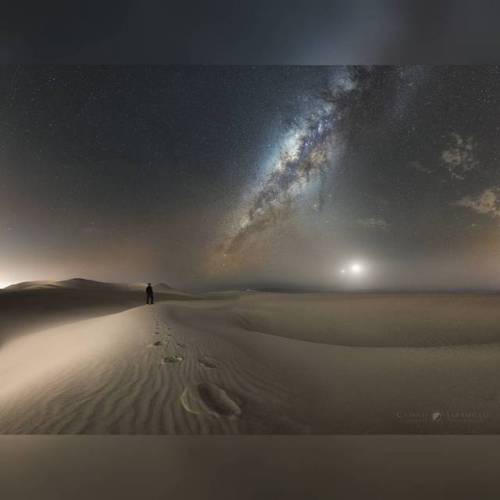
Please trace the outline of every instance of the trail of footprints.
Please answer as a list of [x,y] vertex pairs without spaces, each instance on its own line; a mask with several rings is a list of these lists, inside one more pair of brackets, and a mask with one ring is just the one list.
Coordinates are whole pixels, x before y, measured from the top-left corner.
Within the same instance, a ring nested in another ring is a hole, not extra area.
[[[172,363],[178,363],[184,361],[184,356],[176,352],[172,353],[168,353],[162,359],[161,364]],[[173,337],[171,333],[167,333],[165,340],[157,340],[153,342],[152,347],[159,347],[165,345],[167,351],[170,344],[174,342]],[[158,320],[156,320],[155,327],[154,335],[160,335],[160,326]],[[178,348],[185,348],[185,344],[175,342]]]
[[[242,413],[241,406],[242,402],[237,398],[229,395],[227,391],[216,384],[208,382],[197,383],[199,384],[187,385],[178,400],[186,412],[200,415],[203,414],[222,417],[238,418]],[[186,344],[176,340],[170,331],[163,340],[155,340],[151,346],[156,347],[165,346],[167,351],[165,356],[162,357],[161,364],[174,364],[183,362],[185,358],[184,355],[177,352],[168,352],[168,346],[174,344],[179,349],[186,349]],[[217,368],[217,360],[207,355],[203,355],[198,360],[199,365],[205,369],[213,370]],[[156,317],[155,323],[154,336],[161,335],[159,321]]]

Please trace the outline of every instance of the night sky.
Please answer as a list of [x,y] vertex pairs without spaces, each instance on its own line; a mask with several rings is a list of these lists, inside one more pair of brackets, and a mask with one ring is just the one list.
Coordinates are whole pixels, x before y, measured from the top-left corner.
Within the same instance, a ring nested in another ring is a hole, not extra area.
[[77,276],[113,281],[164,281],[179,288],[220,288],[224,287],[349,289],[500,288],[500,68],[492,66],[429,67],[245,66],[18,66],[0,66],[0,284],[37,279],[62,279]]
[[499,62],[500,38],[498,27],[500,4],[491,0],[435,0],[429,1],[399,0],[257,0],[248,1],[220,0],[213,2],[199,0],[117,0],[74,2],[63,1],[47,2],[29,1],[5,2],[0,19],[0,63],[45,64],[260,64],[398,64],[404,63],[470,64]]

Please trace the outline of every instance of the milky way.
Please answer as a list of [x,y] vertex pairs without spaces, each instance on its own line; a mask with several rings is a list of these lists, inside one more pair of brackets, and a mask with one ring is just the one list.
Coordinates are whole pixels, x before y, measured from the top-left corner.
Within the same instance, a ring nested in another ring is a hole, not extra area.
[[[279,154],[272,159],[270,168],[266,169],[251,199],[245,204],[244,213],[225,241],[217,247],[215,254],[215,265],[226,267],[232,264],[239,264],[247,246],[256,237],[266,230],[274,227],[289,216],[296,207],[298,200],[314,182],[317,188],[308,194],[317,198],[312,205],[317,211],[321,211],[324,201],[323,185],[326,178],[339,168],[345,144],[344,129],[349,127],[357,107],[362,106],[365,95],[371,86],[377,85],[377,71],[370,68],[341,68],[332,68],[330,76],[319,96],[309,99],[306,111],[296,118],[294,124],[284,135],[279,147]],[[393,118],[404,114],[406,109],[411,103],[419,86],[425,79],[426,71],[421,67],[411,67],[394,70],[388,82],[396,83],[391,103],[385,110],[385,114]]]
[[[337,103],[354,91],[357,83],[350,73],[344,69],[334,70],[330,84],[325,90],[325,95],[314,100],[305,114],[297,118],[294,126],[286,132],[279,148],[279,153],[272,163],[251,199],[245,213],[241,218],[236,230],[217,250],[216,257],[223,266],[238,260],[242,250],[251,238],[288,217],[296,200],[312,181],[316,180],[321,174],[335,169],[335,160],[339,155],[342,145],[341,140],[337,133],[337,126],[339,111]],[[318,195],[318,203],[314,205],[321,210],[323,198],[320,191]]]

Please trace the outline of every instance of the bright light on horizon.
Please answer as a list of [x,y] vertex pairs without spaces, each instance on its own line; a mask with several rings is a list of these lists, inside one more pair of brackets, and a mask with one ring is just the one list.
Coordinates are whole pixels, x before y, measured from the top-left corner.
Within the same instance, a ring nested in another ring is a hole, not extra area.
[[340,274],[344,275],[345,276],[359,276],[364,274],[367,270],[365,264],[359,261],[353,261],[348,264],[340,269]]
[[363,267],[360,263],[356,262],[352,264],[351,263],[350,269],[352,273],[357,274],[361,273],[363,271]]

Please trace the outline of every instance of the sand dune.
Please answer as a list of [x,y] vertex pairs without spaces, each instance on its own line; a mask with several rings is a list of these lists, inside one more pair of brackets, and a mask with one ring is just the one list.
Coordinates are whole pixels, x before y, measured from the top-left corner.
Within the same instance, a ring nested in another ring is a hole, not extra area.
[[[36,281],[19,283],[0,290],[0,344],[7,339],[22,334],[39,331],[43,328],[82,319],[104,315],[128,309],[143,304],[145,299],[144,284],[131,284],[107,283],[77,278],[61,281]],[[156,293],[157,300],[180,300],[197,298],[193,295],[173,289],[161,283]]]
[[[0,430],[5,433],[81,433],[235,433],[258,432],[295,432],[301,428],[286,416],[289,403],[286,390],[278,385],[265,367],[242,353],[232,344],[201,333],[173,325],[168,319],[168,304],[135,308],[125,312],[62,326],[22,337],[6,344],[0,352]],[[245,393],[245,414],[239,409],[243,403],[235,393]]]
[[242,325],[247,329],[308,341],[335,345],[377,347],[416,347],[470,345],[496,342],[500,340],[500,296],[496,294],[446,294],[442,293],[352,294],[272,294],[242,295],[233,312],[241,319]]
[[169,301],[50,328],[11,339],[0,350],[0,433],[244,434],[267,433],[483,433],[500,431],[500,343],[500,298],[495,295],[334,295],[243,293],[232,297],[191,301]]

